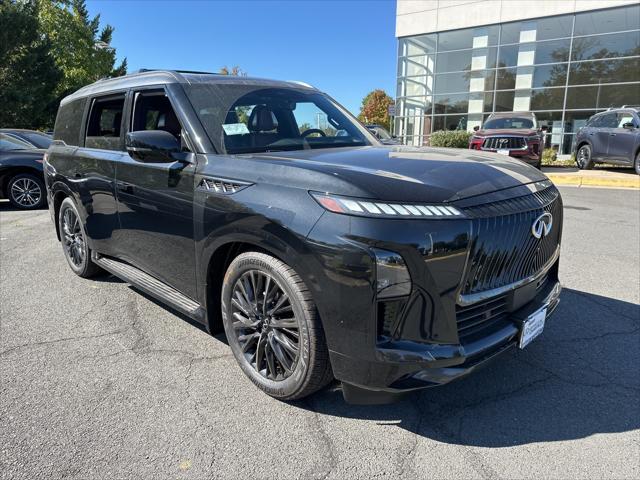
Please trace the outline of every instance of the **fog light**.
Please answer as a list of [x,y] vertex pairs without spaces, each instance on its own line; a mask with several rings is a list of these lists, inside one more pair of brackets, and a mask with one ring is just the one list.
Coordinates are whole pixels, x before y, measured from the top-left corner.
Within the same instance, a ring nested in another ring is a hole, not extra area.
[[372,249],[376,257],[376,277],[377,295],[378,299],[405,296],[410,294],[412,285],[409,272],[401,255],[395,252],[379,249]]

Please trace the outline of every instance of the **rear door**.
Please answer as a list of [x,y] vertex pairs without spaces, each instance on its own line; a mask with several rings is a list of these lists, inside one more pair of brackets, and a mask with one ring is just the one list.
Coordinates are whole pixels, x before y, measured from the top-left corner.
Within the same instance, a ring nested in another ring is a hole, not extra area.
[[617,120],[616,113],[612,112],[610,113],[606,113],[599,116],[592,130],[593,135],[591,136],[593,151],[592,155],[595,158],[602,161],[607,160],[608,154],[609,138],[613,128],[617,125]]
[[[195,250],[193,216],[194,179],[195,163],[190,164],[176,161],[161,163],[145,163],[126,155],[119,160],[116,171],[116,186],[120,227],[117,236],[119,256],[190,297],[196,298],[195,276]],[[183,122],[179,119],[168,95],[164,88],[155,87],[130,91],[131,112],[127,119],[127,131],[150,130],[165,130],[180,139],[185,152],[191,151],[182,128]],[[195,160],[195,154],[189,157]]]
[[74,191],[81,215],[85,215],[85,227],[95,250],[108,255],[114,252],[113,234],[118,227],[117,208],[115,197],[115,165],[127,155],[124,149],[122,130],[125,102],[125,91],[113,94],[90,98],[86,105],[80,145],[73,153],[63,160],[59,160],[56,169],[60,170],[63,164],[69,187]]
[[[616,127],[611,129],[609,139],[608,154],[608,158],[612,161],[628,163],[632,165],[634,160],[634,150],[636,138],[639,134],[637,128],[639,125],[631,112],[619,112],[616,114],[617,122]],[[631,123],[636,127],[632,129],[622,128],[626,123]]]

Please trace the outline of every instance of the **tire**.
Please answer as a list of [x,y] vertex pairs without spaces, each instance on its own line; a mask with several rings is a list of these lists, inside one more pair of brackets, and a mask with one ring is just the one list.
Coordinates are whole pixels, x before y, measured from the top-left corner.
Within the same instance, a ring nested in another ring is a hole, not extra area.
[[640,152],[639,150],[636,154],[634,163],[634,167],[636,174],[640,175]]
[[86,232],[74,203],[68,196],[63,201],[60,207],[57,221],[58,223],[63,251],[66,259],[72,271],[82,278],[89,278],[102,271],[91,259],[91,250],[88,246]]
[[43,180],[34,175],[25,173],[20,173],[11,178],[8,183],[6,193],[10,202],[14,207],[27,210],[32,210],[42,208],[46,203],[46,190]]
[[576,157],[576,163],[579,169],[588,170],[592,169],[594,165],[592,158],[592,151],[590,145],[584,144],[577,150]]
[[224,277],[221,296],[223,323],[229,345],[242,370],[256,386],[272,397],[282,400],[294,400],[303,398],[326,386],[333,378],[323,329],[317,314],[317,309],[305,284],[293,269],[274,257],[259,252],[247,252],[241,254],[232,261]]

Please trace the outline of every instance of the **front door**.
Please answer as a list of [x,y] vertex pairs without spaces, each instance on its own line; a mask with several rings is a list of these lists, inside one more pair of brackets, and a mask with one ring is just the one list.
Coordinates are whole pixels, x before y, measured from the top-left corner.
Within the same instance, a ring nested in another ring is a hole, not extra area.
[[[175,161],[164,163],[145,163],[127,156],[116,166],[116,190],[120,228],[117,232],[120,257],[192,298],[196,298],[195,271],[195,252],[193,214],[194,180],[195,164]],[[170,132],[180,140],[186,153],[191,150],[185,143],[181,124],[164,89],[134,91],[131,95],[132,113],[129,119],[128,131],[149,130],[162,130]]]
[[630,123],[637,127],[636,121],[631,112],[617,112],[617,123],[616,128],[612,128],[610,132],[609,143],[608,156],[610,160],[618,162],[626,162],[632,165],[634,160],[634,152],[635,140],[638,134],[637,128],[624,128],[623,125]]

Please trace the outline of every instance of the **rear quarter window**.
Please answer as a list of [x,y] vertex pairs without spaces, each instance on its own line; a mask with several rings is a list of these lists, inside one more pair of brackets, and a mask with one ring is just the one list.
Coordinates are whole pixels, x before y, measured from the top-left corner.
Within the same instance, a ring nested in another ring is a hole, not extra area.
[[54,140],[62,140],[68,145],[78,146],[81,136],[81,128],[82,120],[87,99],[81,98],[67,103],[60,106],[57,115],[55,123],[53,136]]

